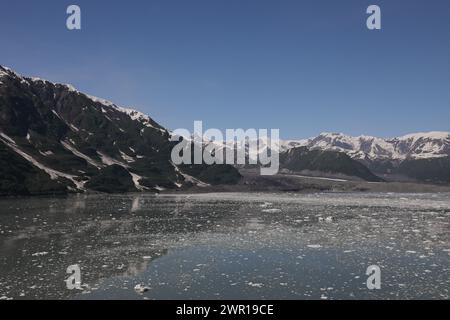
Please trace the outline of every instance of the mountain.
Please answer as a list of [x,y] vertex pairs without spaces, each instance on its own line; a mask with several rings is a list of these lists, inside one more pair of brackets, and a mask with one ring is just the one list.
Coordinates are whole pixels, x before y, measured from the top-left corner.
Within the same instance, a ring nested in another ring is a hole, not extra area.
[[[373,173],[389,181],[416,181],[442,183],[450,183],[447,177],[449,173],[446,163],[450,161],[450,132],[427,132],[404,135],[400,137],[386,139],[369,136],[359,136],[355,137],[339,133],[324,133],[308,139],[298,140],[280,141],[278,145],[283,159],[282,154],[299,147],[305,147],[309,150],[329,151],[343,153],[367,167]],[[265,141],[260,140],[264,148],[268,148],[270,140]],[[284,160],[280,160],[282,165]]]
[[306,146],[312,149],[332,150],[346,153],[353,158],[364,160],[380,160],[387,159],[392,160],[421,159],[445,157],[450,155],[450,132],[430,132],[428,133],[421,133],[411,134],[396,138],[386,139],[368,136],[362,136],[354,137],[337,133],[323,133],[314,138],[308,139]]
[[229,183],[236,183],[240,176],[235,168],[225,165],[211,168],[203,166],[189,174],[173,164],[170,155],[175,142],[170,142],[170,133],[152,119],[139,111],[119,106],[111,102],[82,93],[69,85],[57,84],[41,79],[24,77],[5,67],[0,66],[0,158],[2,178],[0,182],[0,194],[29,194],[95,191],[110,192],[155,191],[165,189],[175,189],[195,184],[200,185],[214,184],[216,180],[215,171],[220,171],[225,175],[230,174],[230,179],[223,179]]
[[[354,159],[363,160],[397,160],[402,161],[408,159],[426,159],[450,156],[450,132],[427,132],[411,134],[400,137],[386,139],[370,136],[351,136],[340,133],[322,133],[316,137],[299,140],[283,140],[278,143],[280,152],[284,152],[290,149],[304,146],[313,149],[343,152]],[[260,139],[259,142],[264,147],[268,147],[270,143],[270,139]]]
[[282,167],[291,171],[298,172],[306,171],[311,172],[320,172],[330,174],[334,174],[358,177],[359,178],[368,181],[375,182],[382,181],[382,179],[373,174],[368,168],[361,163],[351,158],[346,154],[342,152],[318,150],[311,150],[306,147],[299,147],[295,148],[292,148],[287,151],[280,154],[280,163]]
[[[317,150],[322,151],[327,151],[344,154],[363,165],[372,173],[389,181],[412,181],[442,183],[450,183],[450,171],[446,165],[450,158],[450,132],[428,132],[405,135],[401,137],[386,139],[368,136],[361,136],[355,137],[339,133],[322,133],[316,137],[299,140],[279,140],[276,145],[280,152],[280,166],[292,170],[293,167],[304,170],[308,167],[314,167],[314,164],[306,164],[310,159],[309,154],[303,151],[296,151],[290,154],[289,150],[298,149],[304,147],[311,151]],[[354,167],[355,172],[349,172],[346,168],[344,171],[338,170],[338,166],[334,166],[327,160],[328,165],[323,165],[319,171],[337,173],[356,176],[361,178],[368,177],[370,182],[374,178],[361,172],[358,168]],[[271,139],[258,139],[259,148],[258,152],[270,150]],[[245,151],[249,158],[256,158],[259,154],[246,149]],[[299,159],[292,159],[295,155]],[[341,156],[341,160],[346,159]]]
[[448,184],[450,183],[450,157],[441,157],[437,158],[419,159],[410,160],[406,160],[401,163],[396,171],[400,174],[413,178],[420,181],[429,182],[441,183]]
[[[148,116],[136,110],[119,106],[111,102],[82,93],[69,85],[59,84],[36,78],[24,77],[5,67],[0,67],[0,195],[11,194],[39,194],[93,191],[112,192],[154,191],[218,184],[235,184],[242,178],[236,167],[225,165],[174,165],[171,161],[171,151],[176,142],[170,142],[171,133]],[[429,132],[412,134],[388,139],[366,136],[354,137],[337,133],[324,133],[310,139],[277,141],[281,168],[293,171],[306,171],[351,176],[370,181],[386,180],[391,181],[409,180],[442,183],[449,183],[450,132]],[[271,138],[259,138],[259,149],[256,153],[246,146],[244,151],[248,158],[256,158],[260,152],[270,151]],[[220,148],[233,148],[228,144],[221,144]]]

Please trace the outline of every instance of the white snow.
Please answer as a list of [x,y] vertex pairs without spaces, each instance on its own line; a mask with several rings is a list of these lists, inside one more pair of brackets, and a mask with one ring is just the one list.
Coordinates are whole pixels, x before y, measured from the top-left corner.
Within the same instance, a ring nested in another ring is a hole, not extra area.
[[100,168],[102,168],[102,165],[88,156],[84,154],[79,151],[74,147],[68,143],[64,141],[60,141],[60,142],[63,147],[71,152],[78,157],[79,157],[86,160],[87,162],[95,167]]
[[15,141],[8,136],[2,132],[0,132],[0,136],[5,139],[10,143],[15,145]]
[[156,127],[155,126],[151,124],[152,119],[151,121],[150,117],[143,113],[134,109],[121,107],[114,105],[115,109],[128,115],[132,120],[137,121],[138,121],[143,124],[147,127],[155,129],[161,131],[162,133],[166,133],[166,130]]
[[52,110],[52,113],[58,117],[59,119],[63,120],[58,113],[54,110]]
[[65,87],[68,88],[69,91],[72,92],[79,92],[73,85],[69,84],[64,84]]
[[414,140],[423,139],[421,138],[427,139],[446,140],[450,140],[450,132],[438,131],[432,131],[430,132],[426,132],[414,133],[402,136],[397,138],[399,140],[410,140],[410,139]]
[[130,163],[135,162],[135,159],[129,156],[120,150],[119,151],[120,153],[122,158],[127,162]]
[[64,119],[54,110],[52,110],[52,113],[55,115],[68,126],[73,130],[71,131],[78,132],[79,132],[79,128],[78,128]]
[[69,126],[73,131],[78,132],[79,132],[79,129],[75,126],[72,124],[68,123]]
[[59,178],[65,178],[71,180],[76,186],[80,190],[84,190],[84,182],[78,181],[74,178],[78,178],[72,175],[61,172],[50,168],[42,164],[35,159],[31,156],[20,149],[15,142],[15,141],[0,131],[1,140],[18,154],[35,166],[40,169],[44,171],[49,175],[52,180],[56,180]]
[[50,156],[54,154],[52,151],[47,151],[43,152],[39,150],[39,153],[44,156]]
[[[11,69],[7,67],[3,66],[0,65],[0,76],[11,76],[11,75],[20,79],[23,79],[23,77],[19,74]],[[1,70],[2,69],[4,70]]]
[[113,107],[116,105],[110,101],[109,101],[105,99],[99,98],[91,95],[85,94],[89,99],[95,102],[103,104],[105,106]]
[[45,83],[49,81],[36,77],[31,77],[31,79],[30,77],[31,81],[36,82],[41,82]]
[[114,164],[119,165],[127,169],[130,167],[128,165],[117,160],[101,152],[97,151],[97,154],[100,156],[103,163],[104,164],[109,166]]
[[143,186],[139,183],[139,180],[143,177],[136,174],[129,171],[129,172],[132,177],[133,182],[137,190],[142,191],[149,189],[147,187]]
[[190,182],[200,187],[205,187],[210,186],[210,185],[195,178],[189,175],[184,173],[171,161],[170,162],[173,167],[174,167],[175,171],[184,177],[185,181]]
[[447,156],[450,149],[450,132],[427,132],[411,134],[396,138],[386,139],[364,135],[354,137],[340,133],[322,133],[318,136],[305,140],[292,140],[284,142],[280,142],[280,151],[287,150],[294,147],[302,146],[306,146],[311,149],[329,150],[343,152],[355,159],[384,159],[403,160],[407,158],[417,159],[442,157]]
[[128,165],[108,156],[98,151],[97,152],[101,158],[103,163],[109,166],[110,165],[115,165],[113,164],[119,165],[128,170],[128,171],[132,177],[134,184],[137,189],[141,191],[149,189],[147,187],[143,186],[138,181],[144,177],[129,171],[129,167]]
[[[103,106],[112,108],[117,111],[124,113],[130,117],[133,121],[138,121],[147,127],[155,129],[163,133],[167,132],[165,129],[159,128],[151,124],[152,120],[149,116],[141,112],[131,108],[122,107],[117,105],[110,101],[90,95],[85,95],[94,102],[102,104]],[[103,107],[102,110],[103,114],[108,112]],[[108,118],[110,121],[112,119]]]

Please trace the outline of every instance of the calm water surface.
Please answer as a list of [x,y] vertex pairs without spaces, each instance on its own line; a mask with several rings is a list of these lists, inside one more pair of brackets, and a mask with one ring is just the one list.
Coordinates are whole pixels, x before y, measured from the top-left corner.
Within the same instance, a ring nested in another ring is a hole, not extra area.
[[[159,195],[77,195],[64,198],[0,199],[0,299],[229,299],[385,299],[450,298],[450,194],[268,194],[242,194]],[[67,267],[75,264],[81,267],[83,290],[67,290],[65,281]],[[376,264],[381,268],[381,290],[368,290],[366,284],[366,267]],[[133,289],[138,283],[149,288],[142,295]]]

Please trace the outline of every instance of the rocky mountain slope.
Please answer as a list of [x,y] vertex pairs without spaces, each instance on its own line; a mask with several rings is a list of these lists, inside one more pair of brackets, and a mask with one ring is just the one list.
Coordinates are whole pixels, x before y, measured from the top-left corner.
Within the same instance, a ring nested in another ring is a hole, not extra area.
[[[54,192],[82,192],[88,190],[108,192],[141,191],[155,191],[165,189],[174,189],[194,184],[206,185],[215,182],[214,167],[198,169],[190,175],[171,162],[170,155],[174,142],[169,141],[170,133],[149,117],[135,110],[121,107],[113,103],[78,92],[72,86],[52,83],[41,79],[24,77],[7,68],[0,66],[0,158],[2,178],[0,182],[0,194],[34,194]],[[230,174],[232,178],[225,180],[229,183],[235,183],[239,178],[237,170],[230,166],[224,166],[217,169],[224,175]],[[202,176],[201,180],[193,175]]]
[[[311,151],[315,150],[336,152],[345,154],[364,165],[371,171],[384,179],[395,181],[412,180],[416,181],[442,183],[450,183],[448,167],[446,164],[450,162],[450,132],[428,132],[411,134],[400,137],[386,139],[368,136],[361,136],[355,137],[338,133],[324,133],[312,138],[300,140],[279,141],[279,149],[282,155],[292,149],[304,147]],[[269,147],[270,141],[259,140],[264,147]],[[285,166],[284,159],[291,157],[282,157],[281,164]],[[323,169],[330,171],[337,169],[328,167]]]
[[306,147],[300,147],[296,148],[292,148],[287,151],[280,154],[280,161],[282,168],[297,172],[302,172],[306,171],[311,172],[320,172],[328,174],[337,174],[356,177],[366,181],[375,182],[383,181],[382,179],[373,174],[368,168],[358,161],[352,159],[344,153],[335,151],[311,150]]
[[[0,195],[11,194],[37,194],[94,191],[108,192],[153,191],[182,188],[193,185],[204,186],[211,184],[233,184],[238,182],[241,176],[236,168],[228,165],[174,165],[170,158],[171,151],[176,142],[170,142],[171,133],[143,113],[80,92],[69,85],[57,84],[36,78],[24,77],[7,68],[0,66]],[[413,134],[391,139],[363,136],[354,137],[336,133],[323,133],[316,137],[300,140],[279,141],[276,146],[280,151],[280,168],[291,171],[307,171],[350,176],[369,181],[418,181],[450,184],[450,132],[431,132]],[[270,138],[258,139],[259,152],[270,151]],[[245,146],[246,159],[256,159],[259,155]],[[227,144],[223,144],[222,148],[233,148]]]

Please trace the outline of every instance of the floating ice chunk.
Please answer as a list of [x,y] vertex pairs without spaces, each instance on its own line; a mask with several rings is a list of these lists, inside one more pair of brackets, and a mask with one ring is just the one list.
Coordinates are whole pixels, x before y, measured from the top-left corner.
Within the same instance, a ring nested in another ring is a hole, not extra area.
[[149,289],[149,288],[141,284],[139,284],[135,286],[134,289],[137,293],[142,294],[148,291]]
[[267,213],[276,213],[281,212],[281,209],[278,209],[274,208],[272,209],[266,209],[262,210],[262,212]]
[[264,285],[262,283],[258,283],[248,282],[248,285],[252,287],[262,288]]
[[262,208],[266,208],[273,205],[271,204],[273,203],[267,202],[265,202],[259,206]]
[[48,254],[48,252],[44,252],[46,251],[42,252],[37,252],[32,254],[32,256],[43,256]]

